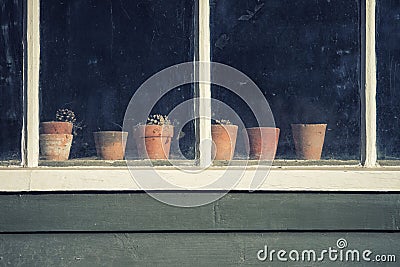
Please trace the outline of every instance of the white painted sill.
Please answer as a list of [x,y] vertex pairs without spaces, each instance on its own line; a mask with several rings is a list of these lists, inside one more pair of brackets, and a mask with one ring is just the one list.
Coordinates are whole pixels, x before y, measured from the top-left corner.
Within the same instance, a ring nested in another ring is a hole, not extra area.
[[[71,191],[132,191],[153,190],[176,190],[175,186],[165,186],[161,187],[155,184],[148,188],[142,188],[137,185],[127,167],[74,167],[52,168],[47,167],[29,168],[8,167],[0,169],[0,192]],[[273,191],[361,191],[388,192],[400,191],[400,167],[390,167],[368,168],[353,166],[319,166],[299,167],[294,166],[290,167],[272,167],[267,177],[258,190]],[[172,184],[183,185],[182,190],[202,190],[201,186],[217,179],[226,171],[226,167],[213,167],[195,175],[190,176],[174,167],[157,167],[153,168],[137,167],[142,177],[154,175],[154,170],[164,177]],[[246,172],[239,181],[231,190],[247,190],[255,170],[259,166],[242,167],[238,166],[233,168],[238,173]],[[214,187],[210,190],[226,190],[230,188]]]

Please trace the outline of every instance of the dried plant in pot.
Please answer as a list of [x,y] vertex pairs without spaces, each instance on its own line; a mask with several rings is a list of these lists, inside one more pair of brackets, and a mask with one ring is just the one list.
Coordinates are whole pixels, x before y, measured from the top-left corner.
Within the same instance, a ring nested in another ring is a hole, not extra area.
[[105,160],[121,160],[124,158],[126,145],[128,134],[128,132],[120,131],[98,131],[93,133],[96,149],[97,154],[98,158]]
[[68,160],[72,143],[73,135],[72,136],[73,125],[76,121],[74,112],[68,109],[59,109],[56,113],[56,121],[44,122],[40,123],[40,133],[39,137],[40,151],[42,157],[47,160],[61,161]]
[[223,120],[215,120],[211,126],[211,131],[213,143],[212,152],[214,160],[231,160],[233,157],[235,149],[237,136],[238,126],[233,124],[228,120],[221,119]]
[[56,121],[41,122],[40,125],[40,134],[72,134],[73,126],[73,125],[76,121],[75,115],[73,111],[68,109],[59,109],[56,113]]
[[298,159],[311,160],[319,160],[321,157],[326,132],[327,124],[313,123],[309,123],[305,124],[291,124],[292,133],[296,151],[296,155]]
[[170,149],[171,145],[171,141],[174,134],[174,127],[171,123],[167,116],[158,114],[154,115],[149,116],[145,125],[140,125],[134,126],[133,132],[133,136],[135,140],[137,147],[138,153],[140,158],[159,159],[164,160],[169,158]]
[[245,142],[246,150],[248,154],[250,159],[257,160],[263,160],[270,161],[274,160],[276,153],[279,140],[280,129],[273,127],[254,127],[250,128],[243,129],[243,134]]

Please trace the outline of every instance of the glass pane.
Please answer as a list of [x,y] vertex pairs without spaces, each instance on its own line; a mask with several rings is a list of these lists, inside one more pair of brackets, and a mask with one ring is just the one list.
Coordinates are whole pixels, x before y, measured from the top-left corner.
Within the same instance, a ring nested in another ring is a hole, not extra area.
[[[72,110],[76,117],[76,133],[73,137],[70,158],[84,158],[97,156],[93,132],[100,131],[114,131],[121,130],[126,109],[131,98],[141,84],[154,74],[172,65],[194,60],[194,34],[193,29],[194,5],[192,0],[184,0],[130,1],[126,0],[98,1],[75,0],[77,1],[43,0],[41,4],[41,70],[40,74],[41,104],[40,118],[42,122],[54,120],[56,111],[61,108]],[[193,85],[176,87],[156,103],[149,103],[153,108],[152,114],[166,115],[178,104],[193,97],[194,93]],[[176,158],[176,151],[179,146],[186,158],[194,159],[195,146],[194,123],[190,122],[183,130],[184,134],[175,133],[172,142],[170,158]],[[133,142],[133,134],[129,133],[128,142]],[[193,113],[193,106],[185,112]],[[149,91],[149,96],[155,91]],[[142,100],[146,102],[146,97]]]
[[22,97],[23,80],[22,82],[23,58],[22,39],[23,33],[23,6],[21,0],[15,1],[2,1],[0,4],[0,20],[1,24],[0,43],[0,125],[2,130],[0,132],[0,160],[21,160],[21,137],[23,112]]
[[[268,1],[211,0],[211,35],[212,61],[223,63],[232,66],[247,75],[257,84],[271,107],[275,120],[276,127],[280,128],[280,135],[276,158],[287,159],[297,159],[291,124],[327,124],[325,139],[322,152],[322,159],[360,159],[360,5],[359,1],[278,0]],[[246,127],[267,126],[259,125],[245,103],[228,90],[215,86],[212,90],[212,97],[224,102],[233,108],[243,121]],[[244,150],[243,139],[239,134],[235,158],[240,158]],[[213,112],[219,113],[214,107]]]
[[376,40],[377,62],[377,122],[378,132],[377,130],[378,156],[379,159],[400,159],[400,148],[398,145],[400,142],[400,107],[399,103],[400,99],[400,49],[399,45],[400,41],[400,1],[387,1],[377,0],[376,27]]

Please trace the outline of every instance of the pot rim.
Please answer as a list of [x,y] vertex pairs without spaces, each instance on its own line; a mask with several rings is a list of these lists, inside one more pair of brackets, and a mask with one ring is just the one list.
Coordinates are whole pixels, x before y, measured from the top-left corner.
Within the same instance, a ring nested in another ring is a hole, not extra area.
[[174,127],[174,125],[149,125],[145,124],[147,125],[137,125],[133,126],[133,128],[140,127]]
[[63,134],[39,134],[39,136],[57,136],[64,135],[65,137],[65,135],[69,136],[73,136],[73,134],[67,134],[61,133]]
[[231,125],[217,124],[213,124],[210,126],[215,127],[238,127],[238,125],[230,124]]
[[93,134],[108,133],[124,133],[122,134],[127,133],[129,132],[125,131],[96,131],[94,132],[93,133]]
[[291,124],[291,126],[327,126],[327,123],[294,123],[296,124]]
[[72,122],[62,121],[43,121],[45,122],[40,122],[40,124],[44,124],[55,123],[63,123],[74,124]]
[[[137,125],[133,127],[133,134],[134,138],[144,138],[153,137],[168,138],[172,138],[174,135],[174,127],[173,125]],[[147,130],[145,129],[149,126],[150,127],[148,128],[159,128],[163,131],[160,131],[164,134],[160,135],[154,135],[152,134],[146,135]],[[151,127],[150,126],[154,126],[152,127]]]
[[253,127],[245,128],[245,130],[258,129],[279,129],[281,128],[275,127],[270,127],[264,126],[266,127],[262,126],[264,127]]

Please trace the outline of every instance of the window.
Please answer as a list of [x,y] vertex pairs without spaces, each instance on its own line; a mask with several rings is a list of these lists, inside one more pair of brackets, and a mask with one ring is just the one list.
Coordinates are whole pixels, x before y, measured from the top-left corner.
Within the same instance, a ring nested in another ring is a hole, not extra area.
[[[359,160],[361,148],[360,111],[361,69],[360,2],[335,1],[331,2],[298,1],[210,1],[210,40],[211,60],[229,65],[245,73],[259,86],[270,105],[280,134],[277,152],[277,159],[296,159],[295,146],[290,125],[296,123],[327,123],[322,159]],[[93,132],[119,130],[129,101],[139,86],[155,73],[174,64],[195,60],[199,47],[205,44],[196,44],[196,2],[187,0],[173,4],[168,1],[112,1],[99,3],[95,1],[77,1],[71,2],[42,0],[41,4],[40,29],[40,121],[52,120],[58,108],[69,108],[75,112],[80,127],[74,137],[70,155],[71,159],[95,159],[96,153]],[[179,148],[186,159],[196,159],[196,143],[202,142],[196,136],[196,132],[208,131],[199,128],[194,119],[184,129],[183,133],[176,133],[172,143],[171,159],[177,158]],[[264,126],[256,123],[246,103],[227,89],[213,85],[211,89],[211,97],[228,104],[244,122],[244,127]],[[168,114],[174,107],[198,94],[194,85],[185,85],[171,91],[154,106],[152,113]],[[246,159],[245,144],[239,129],[234,159]],[[220,109],[213,105],[212,112],[215,118],[224,119]],[[186,111],[195,117],[196,106]]]
[[377,1],[377,24],[376,35],[377,57],[378,61],[377,68],[377,130],[378,159],[383,160],[380,164],[386,164],[391,163],[387,160],[398,160],[400,157],[400,150],[398,145],[400,141],[399,129],[400,125],[400,109],[398,103],[400,96],[400,92],[399,88],[400,84],[400,49],[398,45],[400,41],[400,4],[394,1]]
[[23,78],[23,51],[22,47],[23,25],[23,16],[22,1],[3,1],[0,5],[0,20],[1,24],[0,45],[0,123],[1,127],[0,136],[0,159],[3,163],[13,165],[21,161],[21,140],[23,113],[22,96]]
[[[121,130],[125,113],[130,100],[139,86],[154,74],[171,65],[194,60],[194,4],[193,0],[171,1],[63,1],[41,0],[41,31],[40,86],[40,121],[54,120],[56,111],[61,108],[73,110],[76,115],[78,128],[72,142],[70,159],[96,159],[96,152],[93,131],[116,131]],[[194,86],[184,85],[171,91],[155,104],[152,114],[169,114],[172,109],[180,103],[194,97]],[[177,143],[187,159],[195,159],[195,149],[194,120],[183,127],[183,134],[173,136],[171,158],[176,158]],[[193,108],[185,111],[189,113],[195,112]],[[127,146],[134,147],[135,143]],[[146,102],[147,98],[141,100]]]
[[[190,0],[168,1],[64,1],[36,0],[24,2],[3,5],[1,20],[13,25],[14,47],[5,42],[9,35],[2,33],[1,45],[12,51],[14,72],[3,72],[9,65],[3,58],[8,55],[7,49],[2,49],[2,93],[17,101],[3,100],[1,108],[8,111],[1,118],[1,125],[20,131],[22,135],[9,134],[1,139],[1,160],[21,159],[24,167],[48,166],[65,168],[20,168],[30,173],[29,179],[22,175],[21,190],[82,189],[81,178],[89,184],[84,189],[131,189],[131,181],[124,178],[127,173],[121,168],[104,168],[125,166],[123,161],[103,161],[96,158],[93,132],[101,130],[119,130],[129,100],[141,84],[158,71],[175,64],[190,61],[221,62],[237,69],[251,78],[258,86],[270,105],[277,126],[280,130],[276,166],[263,188],[272,189],[361,190],[365,189],[388,190],[400,188],[397,169],[376,168],[377,145],[379,160],[398,159],[395,135],[397,124],[390,122],[396,112],[397,63],[396,54],[398,4],[372,0],[360,1],[285,1],[206,1]],[[259,126],[245,103],[233,93],[220,86],[201,83],[180,86],[172,90],[155,105],[151,113],[167,114],[179,104],[194,97],[201,98],[185,111],[195,117],[210,114],[216,118],[225,119],[220,107],[210,104],[211,98],[219,100],[231,107],[243,121],[245,127]],[[62,162],[39,159],[39,122],[54,120],[56,111],[61,108],[73,109],[80,124],[74,137],[69,160]],[[211,143],[200,149],[200,144],[211,137],[211,119],[202,117],[191,121],[183,127],[182,133],[175,133],[170,153],[170,160],[183,160],[178,164],[201,165],[205,163],[211,153]],[[291,127],[292,123],[327,123],[327,128],[321,161],[297,161]],[[240,129],[233,161],[240,166],[246,158],[246,145]],[[183,174],[172,168],[159,168],[178,180]],[[227,163],[215,161],[209,178],[224,170],[218,166]],[[210,75],[209,69],[203,65],[196,74]],[[2,169],[0,176],[7,180],[12,170]],[[26,58],[18,40],[26,43]],[[34,180],[44,175],[54,180]],[[245,189],[245,181],[234,188]],[[22,31],[25,12],[26,32]],[[394,60],[392,65],[385,63],[388,58]],[[382,12],[392,15],[383,19]],[[183,151],[183,157],[178,156],[177,150]],[[377,6],[377,19],[375,20],[375,2]],[[375,62],[375,43],[378,62]],[[381,180],[381,176],[395,179]],[[116,184],[115,177],[122,178]],[[375,88],[378,94],[375,103]],[[89,168],[74,168],[82,165]],[[347,180],[352,175],[357,178]]]
[[[247,74],[259,87],[268,101],[274,115],[276,127],[280,128],[280,138],[277,151],[277,159],[296,159],[295,150],[290,124],[303,123],[327,123],[327,129],[322,157],[324,159],[360,159],[360,128],[361,50],[360,28],[361,22],[360,1],[306,1],[302,0],[278,1],[238,1],[211,1],[211,40],[212,60],[232,66]],[[212,96],[226,103],[236,110],[245,122],[247,128],[258,126],[246,104],[228,90],[214,86]]]

